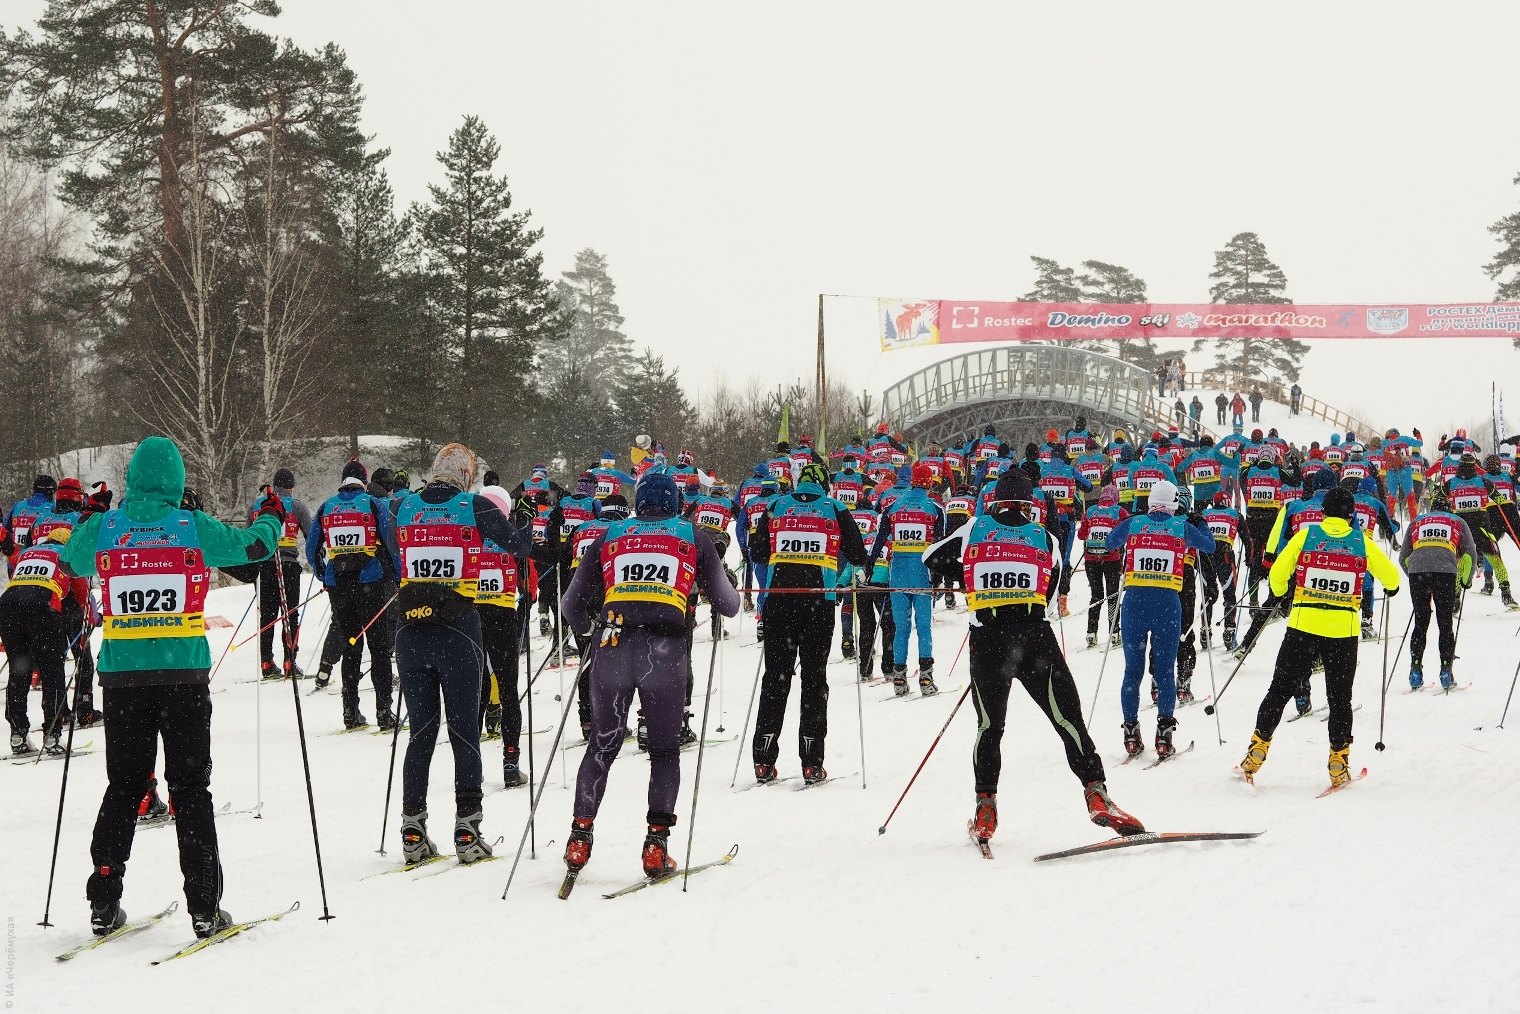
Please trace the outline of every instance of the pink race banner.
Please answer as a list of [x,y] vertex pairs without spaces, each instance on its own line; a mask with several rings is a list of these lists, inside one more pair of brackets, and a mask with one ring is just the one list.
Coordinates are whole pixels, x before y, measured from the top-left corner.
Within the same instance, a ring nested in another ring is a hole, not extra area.
[[1139,304],[990,302],[878,299],[882,350],[955,343],[1132,338],[1142,336],[1161,338],[1361,339],[1466,337],[1483,338],[1520,338],[1520,303],[1374,305],[1210,304]]

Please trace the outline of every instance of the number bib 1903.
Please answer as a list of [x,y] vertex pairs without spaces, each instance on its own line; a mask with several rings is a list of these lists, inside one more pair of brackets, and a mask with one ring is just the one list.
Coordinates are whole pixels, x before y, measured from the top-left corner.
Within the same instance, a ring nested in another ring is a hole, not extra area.
[[1363,578],[1366,568],[1366,560],[1346,552],[1304,552],[1299,555],[1295,573],[1298,592],[1294,604],[1318,605],[1349,609],[1359,608]]
[[1051,570],[1049,553],[1026,543],[1009,541],[976,542],[968,549],[963,568],[968,608],[972,610],[1010,605],[1043,607],[1046,603]]
[[1183,583],[1184,540],[1177,536],[1163,533],[1143,532],[1131,535],[1127,540],[1125,558],[1125,585],[1131,587],[1148,587],[1181,590]]
[[205,634],[203,610],[209,576],[199,549],[164,546],[112,549],[97,554],[97,569],[103,581],[103,636],[107,639],[128,639],[154,637],[199,637]]
[[673,533],[657,532],[620,534],[605,541],[601,551],[606,603],[627,602],[649,602],[668,605],[684,613],[696,580],[694,544]]

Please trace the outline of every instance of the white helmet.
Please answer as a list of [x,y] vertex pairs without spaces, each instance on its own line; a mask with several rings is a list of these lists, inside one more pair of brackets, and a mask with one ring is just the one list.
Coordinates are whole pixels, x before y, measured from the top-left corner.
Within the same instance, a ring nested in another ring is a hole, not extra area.
[[1178,487],[1173,483],[1164,479],[1156,482],[1152,487],[1149,495],[1148,510],[1153,511],[1161,510],[1170,513],[1175,513],[1178,505]]

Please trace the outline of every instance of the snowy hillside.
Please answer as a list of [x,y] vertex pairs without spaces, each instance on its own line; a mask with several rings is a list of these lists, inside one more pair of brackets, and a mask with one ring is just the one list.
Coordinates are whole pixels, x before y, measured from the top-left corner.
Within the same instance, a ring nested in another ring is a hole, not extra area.
[[[629,745],[614,771],[591,862],[569,902],[555,899],[579,749],[555,757],[549,748],[569,673],[546,671],[533,694],[536,764],[552,770],[537,826],[537,860],[524,859],[507,902],[500,896],[529,805],[527,790],[501,791],[499,744],[487,744],[485,828],[507,860],[437,874],[375,877],[398,862],[395,801],[378,856],[390,737],[342,734],[336,694],[302,695],[332,921],[323,922],[289,685],[258,684],[254,644],[229,654],[214,683],[215,800],[235,810],[219,820],[229,911],[243,920],[301,903],[298,913],[175,964],[149,966],[192,939],[184,914],[60,966],[52,956],[88,938],[88,836],[105,781],[101,728],[80,733],[95,751],[72,761],[53,904],[54,929],[39,929],[62,762],[1,767],[11,852],[0,887],[10,933],[8,1000],[19,1010],[98,1009],[105,998],[162,1011],[285,1009],[367,1011],[513,1001],[529,1010],[609,1010],[609,1004],[678,1009],[896,1011],[1005,1007],[1034,1011],[1346,1010],[1512,1010],[1520,975],[1512,959],[1520,887],[1508,873],[1519,805],[1520,732],[1496,729],[1520,646],[1497,599],[1469,594],[1457,665],[1465,693],[1404,695],[1406,663],[1396,658],[1383,753],[1376,753],[1381,643],[1362,645],[1353,768],[1370,767],[1369,779],[1325,800],[1326,726],[1315,718],[1282,726],[1255,793],[1233,779],[1284,628],[1274,625],[1220,703],[1223,747],[1201,706],[1180,710],[1179,742],[1197,749],[1155,770],[1120,765],[1119,655],[1082,650],[1084,612],[1065,621],[1064,638],[1093,723],[1115,800],[1155,830],[1265,830],[1255,842],[1159,846],[1036,865],[1031,856],[1109,837],[1086,821],[1079,787],[1046,723],[1019,693],[1010,708],[995,861],[982,860],[963,832],[971,811],[972,705],[963,706],[885,835],[876,832],[966,686],[965,614],[939,609],[935,633],[941,696],[897,702],[883,686],[861,689],[867,748],[862,762],[852,666],[831,665],[830,784],[799,794],[784,783],[753,789],[747,743],[711,747],[704,758],[694,861],[742,848],[729,867],[611,902],[600,893],[637,881],[648,762]],[[140,830],[126,878],[125,909],[140,918],[182,897],[172,830]],[[709,739],[737,737],[757,665],[750,617],[719,652]],[[451,760],[444,744],[433,760],[432,813],[451,812]],[[236,623],[250,601],[248,587],[215,592],[207,611]],[[696,753],[685,753],[677,834],[684,851]],[[327,615],[326,598],[312,604],[301,660],[314,656]],[[796,776],[794,692],[779,766]],[[1391,653],[1405,624],[1407,597],[1393,599]],[[1234,662],[1216,651],[1212,671],[1221,688]],[[698,632],[699,698],[711,643]],[[1195,686],[1209,693],[1210,667],[1201,658]],[[232,631],[218,627],[210,641],[219,656]],[[1155,728],[1153,711],[1141,713],[1147,740]],[[1071,602],[1086,601],[1080,577]]]
[[[1249,404],[1245,412],[1244,435],[1249,436],[1252,430],[1259,427],[1265,434],[1275,427],[1281,436],[1296,445],[1307,447],[1314,441],[1319,441],[1322,446],[1328,443],[1331,434],[1337,432],[1334,424],[1306,413],[1292,415],[1287,404],[1264,399],[1261,405],[1259,421],[1253,423]],[[1220,390],[1216,388],[1203,388],[1195,390],[1184,390],[1180,396],[1184,402],[1190,402],[1195,393],[1205,405],[1202,423],[1217,435],[1226,435],[1232,431],[1230,414],[1227,409],[1225,425],[1218,424],[1213,400]],[[1357,434],[1365,442],[1373,433]],[[1416,419],[1414,425],[1421,425]]]

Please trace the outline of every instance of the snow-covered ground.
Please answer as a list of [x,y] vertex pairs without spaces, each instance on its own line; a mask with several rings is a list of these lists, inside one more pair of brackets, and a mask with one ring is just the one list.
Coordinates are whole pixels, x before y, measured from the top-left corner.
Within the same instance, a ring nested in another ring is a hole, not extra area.
[[[1513,1011],[1520,973],[1513,959],[1520,885],[1510,874],[1520,730],[1495,729],[1520,649],[1517,614],[1470,593],[1459,650],[1464,693],[1406,695],[1405,661],[1395,657],[1383,753],[1375,753],[1383,644],[1362,644],[1353,766],[1371,768],[1369,779],[1325,800],[1326,726],[1316,718],[1282,725],[1255,793],[1233,779],[1284,628],[1275,623],[1221,700],[1219,732],[1200,706],[1180,711],[1179,742],[1197,749],[1155,770],[1120,765],[1119,655],[1083,650],[1084,612],[1065,621],[1064,637],[1117,802],[1157,830],[1262,830],[1255,842],[1150,847],[1035,866],[1032,856],[1108,837],[1089,823],[1056,736],[1020,693],[1010,707],[995,861],[981,860],[963,831],[973,805],[969,754],[976,721],[965,703],[884,836],[876,831],[966,687],[965,614],[939,609],[935,629],[941,696],[892,701],[887,687],[862,688],[866,757],[862,760],[852,665],[833,663],[828,769],[841,779],[800,794],[784,784],[751,789],[747,743],[726,742],[705,752],[693,861],[742,847],[731,866],[609,902],[600,893],[637,881],[648,762],[630,745],[614,770],[590,865],[568,903],[555,898],[579,750],[553,756],[551,730],[534,738],[536,764],[552,769],[537,826],[537,859],[525,857],[507,901],[500,897],[529,806],[528,790],[501,791],[498,744],[487,744],[485,828],[508,860],[438,874],[373,877],[398,862],[395,800],[379,856],[390,737],[331,734],[341,727],[337,695],[302,696],[332,921],[322,915],[290,686],[252,683],[258,660],[253,643],[228,655],[215,681],[215,800],[241,811],[219,819],[229,911],[245,920],[301,902],[299,913],[177,963],[149,966],[192,939],[184,914],[60,966],[52,956],[88,938],[85,883],[91,825],[105,782],[102,729],[80,733],[96,749],[71,764],[50,930],[40,928],[62,763],[1,767],[10,851],[0,883],[0,907],[8,916],[6,1001],[17,1010],[101,1008],[366,1011],[504,1002],[523,1009],[932,1010],[1001,1007],[1030,1011],[1395,1010]],[[138,918],[182,897],[172,830],[141,830],[126,878],[125,909]],[[752,619],[718,650],[709,739],[737,737],[757,668]],[[552,730],[573,676],[549,669],[535,687],[533,727]],[[439,843],[447,840],[453,766],[445,743],[434,757],[431,799]],[[214,593],[208,611],[238,623],[252,592],[246,586]],[[697,754],[685,753],[677,842],[684,850]],[[1195,678],[1201,696],[1228,677],[1233,662],[1217,650]],[[315,655],[328,607],[313,601],[301,660]],[[780,762],[783,775],[797,775],[795,693]],[[1408,597],[1393,599],[1390,654],[1406,624]],[[698,701],[711,646],[704,628],[697,637]],[[229,643],[230,628],[212,631],[214,656]],[[1071,602],[1087,597],[1079,576]]]

